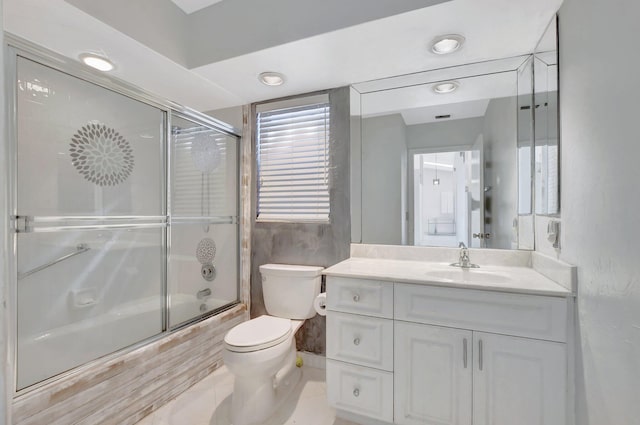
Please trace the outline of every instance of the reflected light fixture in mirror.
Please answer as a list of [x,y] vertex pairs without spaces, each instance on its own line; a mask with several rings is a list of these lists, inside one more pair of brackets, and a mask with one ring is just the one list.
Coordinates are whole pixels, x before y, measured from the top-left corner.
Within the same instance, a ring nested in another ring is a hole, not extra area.
[[438,185],[440,184],[440,180],[438,177],[438,169],[437,156],[437,152],[435,155],[435,177],[433,180],[433,185]]
[[259,74],[258,78],[260,82],[268,86],[279,86],[284,84],[284,76],[277,72],[264,72]]
[[431,48],[432,52],[440,55],[453,53],[461,48],[465,40],[463,36],[456,34],[450,34],[437,37],[432,41]]
[[445,82],[439,83],[433,86],[433,91],[438,94],[444,94],[451,93],[458,89],[459,85],[460,85],[459,82],[455,81],[449,81]]
[[84,53],[79,56],[80,60],[86,65],[93,68],[103,72],[107,72],[112,70],[116,67],[110,60],[104,57],[94,54],[88,53]]

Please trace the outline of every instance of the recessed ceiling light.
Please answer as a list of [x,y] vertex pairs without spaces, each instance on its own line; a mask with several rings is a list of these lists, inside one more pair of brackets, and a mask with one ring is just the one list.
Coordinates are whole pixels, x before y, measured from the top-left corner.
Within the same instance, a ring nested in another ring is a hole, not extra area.
[[115,67],[111,61],[104,57],[93,54],[87,53],[82,53],[79,57],[82,62],[88,66],[101,71],[105,72],[113,70]]
[[431,48],[432,52],[436,54],[447,54],[452,53],[460,49],[465,40],[463,36],[456,34],[450,34],[437,37],[432,41]]
[[445,94],[450,93],[454,91],[459,87],[459,83],[456,81],[448,81],[446,82],[438,83],[433,86],[433,91],[438,94]]
[[284,75],[277,72],[264,72],[258,75],[259,81],[268,86],[281,86],[284,82]]

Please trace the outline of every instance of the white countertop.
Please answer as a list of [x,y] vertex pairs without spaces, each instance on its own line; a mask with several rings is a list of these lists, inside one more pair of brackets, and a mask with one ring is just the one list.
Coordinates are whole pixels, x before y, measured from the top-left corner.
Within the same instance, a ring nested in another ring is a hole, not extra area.
[[442,262],[414,261],[391,259],[352,257],[324,270],[324,275],[331,276],[370,279],[396,282],[460,288],[563,297],[573,296],[572,292],[529,267],[488,265],[473,269],[461,269]]

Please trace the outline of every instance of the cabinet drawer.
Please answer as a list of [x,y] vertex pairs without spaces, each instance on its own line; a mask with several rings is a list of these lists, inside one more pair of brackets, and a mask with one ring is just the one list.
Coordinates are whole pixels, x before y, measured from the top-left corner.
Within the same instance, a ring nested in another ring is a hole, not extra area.
[[368,366],[389,371],[393,371],[393,321],[389,319],[384,319],[330,311],[327,315],[327,358]]
[[362,279],[354,279],[328,276],[327,281],[327,309],[337,311],[389,318],[393,318],[393,283]]
[[447,288],[406,284],[395,284],[395,318],[400,320],[511,335],[562,342],[566,342],[567,324],[567,299],[523,294],[501,293],[467,289]]
[[348,364],[328,359],[326,367],[327,395],[329,404],[338,409],[388,422],[393,422],[393,374],[389,372]]

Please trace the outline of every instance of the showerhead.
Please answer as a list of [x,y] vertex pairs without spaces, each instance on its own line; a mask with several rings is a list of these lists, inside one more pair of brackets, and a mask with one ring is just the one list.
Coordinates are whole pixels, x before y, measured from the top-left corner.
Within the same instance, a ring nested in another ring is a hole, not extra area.
[[191,155],[193,163],[197,169],[204,173],[211,173],[217,168],[221,161],[221,150],[215,138],[215,134],[210,133],[196,134],[191,146]]

